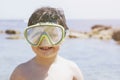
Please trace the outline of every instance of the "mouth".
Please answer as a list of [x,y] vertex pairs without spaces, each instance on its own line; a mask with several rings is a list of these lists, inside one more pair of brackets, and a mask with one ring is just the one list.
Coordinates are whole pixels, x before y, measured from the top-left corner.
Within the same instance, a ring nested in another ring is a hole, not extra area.
[[40,50],[49,50],[53,48],[54,47],[39,47]]

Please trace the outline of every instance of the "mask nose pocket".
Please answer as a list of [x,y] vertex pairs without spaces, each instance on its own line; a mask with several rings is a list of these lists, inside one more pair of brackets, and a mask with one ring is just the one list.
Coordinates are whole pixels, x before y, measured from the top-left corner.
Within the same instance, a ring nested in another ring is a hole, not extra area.
[[51,46],[51,42],[47,34],[45,33],[47,32],[43,32],[40,37],[40,40],[38,44],[40,46]]

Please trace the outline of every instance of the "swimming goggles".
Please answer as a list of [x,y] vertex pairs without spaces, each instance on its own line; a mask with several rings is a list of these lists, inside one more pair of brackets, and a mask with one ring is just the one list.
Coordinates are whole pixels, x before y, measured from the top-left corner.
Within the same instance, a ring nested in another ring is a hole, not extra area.
[[63,41],[65,36],[66,32],[63,26],[53,23],[37,23],[37,24],[27,27],[24,32],[24,35],[27,41],[33,46],[39,46],[39,45],[44,38],[46,38],[49,43],[53,45],[56,45]]

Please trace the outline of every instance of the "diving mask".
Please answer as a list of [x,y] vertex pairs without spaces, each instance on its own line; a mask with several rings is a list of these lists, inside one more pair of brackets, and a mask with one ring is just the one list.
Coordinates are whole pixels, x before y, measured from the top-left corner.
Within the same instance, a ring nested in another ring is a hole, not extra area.
[[63,41],[66,33],[64,27],[60,25],[53,23],[37,23],[37,24],[27,27],[24,32],[24,35],[27,41],[33,46],[39,46],[39,45],[44,38],[46,38],[49,43],[49,44],[53,45],[57,45]]

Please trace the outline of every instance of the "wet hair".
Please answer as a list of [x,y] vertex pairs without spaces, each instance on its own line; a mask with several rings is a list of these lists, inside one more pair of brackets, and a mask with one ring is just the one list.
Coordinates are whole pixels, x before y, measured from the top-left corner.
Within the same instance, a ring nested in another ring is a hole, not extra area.
[[43,7],[38,9],[31,15],[30,19],[29,17],[28,26],[36,24],[42,22],[49,22],[56,23],[63,26],[65,29],[69,29],[68,28],[66,24],[66,21],[63,10],[60,10],[56,8],[48,7]]

